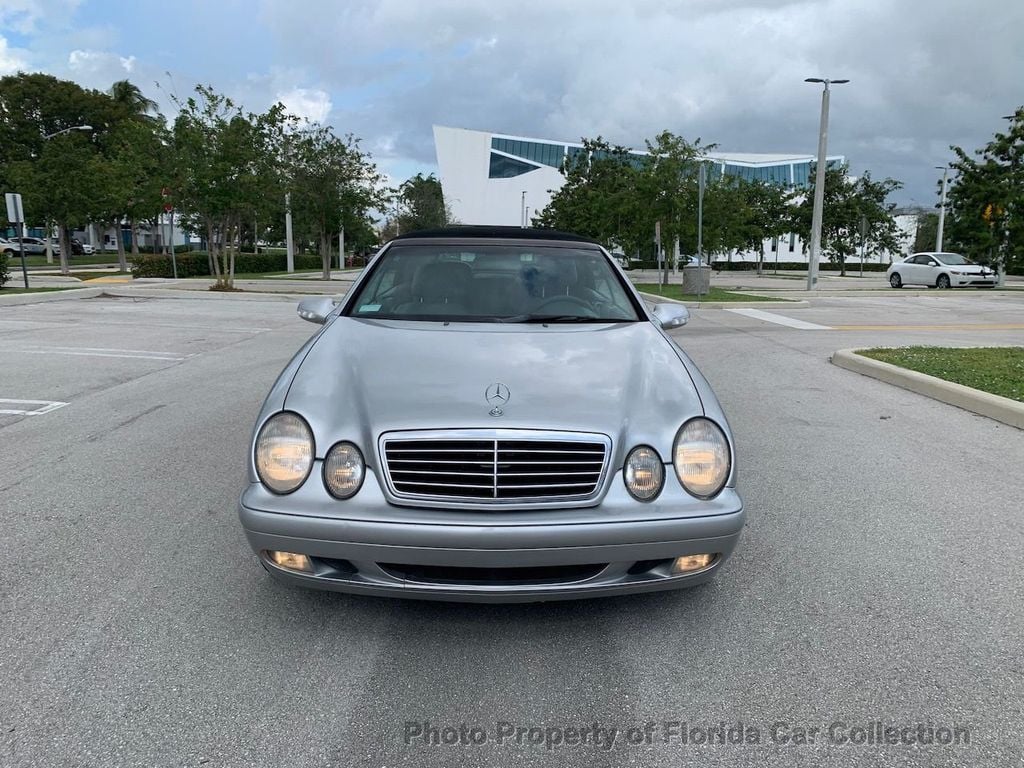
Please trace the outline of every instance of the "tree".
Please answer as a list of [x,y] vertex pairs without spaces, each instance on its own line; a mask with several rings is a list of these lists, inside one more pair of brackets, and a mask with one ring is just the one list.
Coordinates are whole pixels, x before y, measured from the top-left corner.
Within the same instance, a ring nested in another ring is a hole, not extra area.
[[215,279],[215,289],[233,290],[236,255],[240,248],[242,226],[258,217],[270,218],[270,210],[278,206],[282,186],[281,153],[288,119],[282,105],[278,104],[261,114],[246,114],[230,99],[205,86],[196,86],[195,95],[182,103],[172,131],[173,154],[176,166],[176,177],[172,191],[176,206],[187,212],[186,226],[206,234],[211,271]]
[[[49,75],[20,73],[0,79],[0,185],[22,193],[29,222],[49,227],[51,223],[57,225],[60,242],[61,273],[67,274],[70,249],[70,227],[87,225],[93,207],[90,172],[105,135],[119,115],[110,98],[98,92],[84,89],[72,82],[59,80]],[[84,125],[92,126],[89,131],[59,132]]]
[[739,188],[742,247],[758,252],[757,273],[761,275],[764,259],[764,244],[765,240],[779,237],[789,231],[788,217],[791,203],[791,194],[787,189],[779,185],[758,181],[744,181],[739,184]]
[[[888,195],[901,187],[900,182],[890,179],[874,182],[868,172],[854,181],[847,174],[847,166],[826,169],[821,239],[821,254],[841,265],[841,274],[845,276],[847,259],[856,253],[863,239],[866,256],[899,249],[898,230],[894,217],[895,204],[887,202]],[[811,183],[802,199],[791,209],[791,228],[806,241],[810,238],[816,177],[815,168],[811,167]]]
[[952,147],[957,157],[953,165],[954,175],[947,197],[946,239],[959,251],[983,263],[996,263],[1002,268],[1021,269],[1024,265],[1024,106],[1015,113],[1006,132],[997,132],[991,141],[970,155],[960,147]]
[[425,177],[420,172],[407,180],[399,187],[397,197],[401,210],[398,216],[400,229],[404,232],[443,227],[451,223],[452,216],[444,201],[441,183],[433,174]]
[[637,224],[631,216],[636,207],[638,168],[626,147],[610,144],[599,137],[595,139],[582,139],[583,149],[569,154],[564,161],[561,169],[566,179],[565,183],[553,196],[548,206],[533,217],[533,225],[575,232],[598,240],[610,247],[615,244],[629,248],[638,244],[636,236]]
[[153,100],[146,97],[138,87],[127,80],[121,80],[113,83],[107,93],[113,101],[130,115],[141,118],[150,119],[152,114],[157,112],[158,104]]
[[288,136],[284,153],[287,160],[285,170],[287,187],[290,191],[293,216],[297,231],[317,243],[321,256],[324,279],[330,279],[332,245],[341,231],[361,231],[367,224],[370,210],[383,207],[385,199],[383,178],[369,156],[360,149],[358,139],[351,135],[341,138],[335,135],[330,127],[310,125]]
[[919,213],[917,217],[913,247],[913,252],[933,251],[937,246],[938,214],[933,212]]

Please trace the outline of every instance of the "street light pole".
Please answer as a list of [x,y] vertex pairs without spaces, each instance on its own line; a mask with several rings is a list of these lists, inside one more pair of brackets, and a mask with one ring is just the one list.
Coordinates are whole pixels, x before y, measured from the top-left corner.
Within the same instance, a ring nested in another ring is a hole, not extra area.
[[820,83],[824,85],[822,96],[815,189],[812,217],[812,223],[807,286],[808,291],[816,289],[818,266],[820,256],[826,161],[830,85],[848,83],[849,79],[806,78],[804,82]]
[[93,126],[87,125],[79,125],[63,129],[50,134],[47,134],[42,137],[45,140],[74,131],[91,131]]
[[946,209],[947,188],[948,174],[948,167],[944,166],[937,166],[934,168],[943,170],[942,185],[940,203],[940,209],[937,228],[936,243],[936,252],[942,252],[943,248],[944,221]]
[[290,273],[294,272],[294,249],[292,231],[292,219],[290,203],[290,192],[285,192],[285,199],[286,211],[285,218],[286,240],[286,271]]
[[521,194],[521,227],[525,228],[527,225],[526,202],[525,204],[526,196],[526,191],[524,190]]

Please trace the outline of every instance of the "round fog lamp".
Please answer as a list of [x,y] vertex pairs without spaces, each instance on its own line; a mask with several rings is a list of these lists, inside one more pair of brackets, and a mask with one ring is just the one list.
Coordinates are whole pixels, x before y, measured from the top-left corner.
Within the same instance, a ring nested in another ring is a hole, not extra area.
[[352,497],[360,489],[365,473],[365,467],[361,453],[355,445],[347,442],[341,442],[332,447],[324,461],[323,470],[323,478],[325,486],[331,495],[342,500]]
[[664,479],[664,467],[659,456],[655,450],[646,446],[641,446],[632,450],[628,456],[624,468],[624,478],[627,489],[634,498],[640,501],[650,501],[660,493]]

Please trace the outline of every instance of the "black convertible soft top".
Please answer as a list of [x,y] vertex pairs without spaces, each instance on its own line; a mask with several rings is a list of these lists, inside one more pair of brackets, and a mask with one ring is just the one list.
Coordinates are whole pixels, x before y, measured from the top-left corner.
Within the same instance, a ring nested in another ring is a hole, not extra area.
[[552,229],[515,227],[511,226],[460,225],[442,228],[414,231],[398,235],[393,240],[440,238],[487,238],[568,241],[592,243],[600,245],[598,241],[591,238]]

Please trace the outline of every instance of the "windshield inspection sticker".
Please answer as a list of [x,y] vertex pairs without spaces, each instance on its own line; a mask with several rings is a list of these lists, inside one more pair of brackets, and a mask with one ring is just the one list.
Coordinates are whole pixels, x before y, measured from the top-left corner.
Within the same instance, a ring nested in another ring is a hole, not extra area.
[[375,312],[379,310],[381,306],[380,304],[364,304],[359,307],[359,312]]

